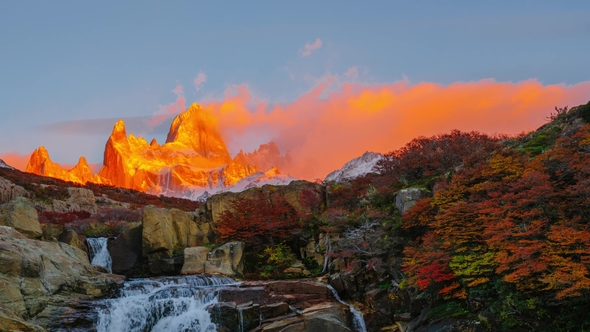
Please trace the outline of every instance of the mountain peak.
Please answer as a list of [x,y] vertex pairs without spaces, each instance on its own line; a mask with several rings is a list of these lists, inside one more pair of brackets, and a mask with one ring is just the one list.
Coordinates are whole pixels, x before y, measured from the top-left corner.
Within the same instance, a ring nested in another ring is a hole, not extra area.
[[210,160],[222,163],[229,163],[231,158],[224,142],[217,129],[218,125],[217,120],[214,115],[203,109],[200,105],[193,103],[186,111],[175,117],[171,125],[167,138],[166,143],[176,142],[191,148],[201,156]]
[[110,137],[114,140],[116,141],[120,141],[124,139],[127,139],[126,129],[124,121],[121,119],[119,119],[114,126]]

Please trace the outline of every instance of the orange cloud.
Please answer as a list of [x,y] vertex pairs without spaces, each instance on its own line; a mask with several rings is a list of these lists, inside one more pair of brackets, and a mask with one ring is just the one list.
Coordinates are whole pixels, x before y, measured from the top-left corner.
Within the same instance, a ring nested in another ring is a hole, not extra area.
[[19,170],[24,171],[25,171],[27,165],[30,158],[31,154],[24,154],[24,155],[17,152],[11,152],[13,153],[8,153],[0,155],[0,159],[1,159],[7,164]]
[[369,85],[345,83],[340,85],[332,78],[323,82],[291,103],[273,105],[269,108],[267,102],[255,99],[248,91],[245,85],[226,92],[225,100],[204,103],[203,107],[218,117],[220,128],[229,144],[238,146],[254,134],[274,140],[283,151],[289,151],[294,163],[287,171],[294,176],[306,179],[322,178],[330,172],[341,167],[347,161],[367,151],[387,152],[400,147],[416,136],[428,136],[456,129],[467,131],[474,130],[486,133],[499,133],[514,134],[535,129],[545,123],[545,117],[557,106],[573,106],[585,103],[589,100],[590,81],[571,86],[561,85],[544,85],[535,80],[514,83],[489,80],[443,85],[425,82],[412,85],[405,82],[380,85]]

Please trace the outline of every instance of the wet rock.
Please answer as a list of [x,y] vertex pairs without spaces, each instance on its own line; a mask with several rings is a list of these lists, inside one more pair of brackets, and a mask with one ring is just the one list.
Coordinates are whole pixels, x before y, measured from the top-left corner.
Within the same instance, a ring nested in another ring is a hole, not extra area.
[[141,260],[142,250],[142,225],[138,224],[126,230],[113,240],[108,240],[107,247],[111,255],[112,261],[112,269],[113,273],[126,275],[130,274],[133,270],[139,266]]
[[9,202],[0,206],[0,225],[12,227],[24,235],[30,238],[40,238],[43,234],[39,221],[37,212],[33,204],[27,199],[23,197],[18,197]]
[[350,328],[349,321],[349,312],[346,306],[336,302],[330,302],[328,303],[323,303],[312,306],[303,310],[300,315],[275,321],[268,324],[263,324],[259,331],[270,332],[279,332],[283,331],[298,332],[314,332],[318,331],[333,332],[343,332],[354,331]]

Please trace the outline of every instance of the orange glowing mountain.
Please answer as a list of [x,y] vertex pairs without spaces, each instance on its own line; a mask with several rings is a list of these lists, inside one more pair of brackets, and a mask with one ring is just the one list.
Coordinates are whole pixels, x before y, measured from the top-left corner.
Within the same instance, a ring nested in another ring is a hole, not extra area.
[[52,177],[83,184],[89,182],[108,184],[155,194],[165,194],[169,195],[197,188],[215,188],[232,186],[240,180],[261,172],[266,172],[276,167],[286,166],[286,159],[280,153],[275,143],[261,145],[259,150],[245,154],[241,151],[232,159],[222,138],[217,129],[217,119],[212,115],[195,103],[173,120],[165,144],[159,145],[154,138],[149,144],[144,138],[127,135],[123,120],[119,120],[115,125],[105,147],[103,165],[98,174],[92,174],[85,158],[81,157],[77,165],[68,171],[51,161],[46,149],[41,146],[32,154],[26,171],[40,175]]

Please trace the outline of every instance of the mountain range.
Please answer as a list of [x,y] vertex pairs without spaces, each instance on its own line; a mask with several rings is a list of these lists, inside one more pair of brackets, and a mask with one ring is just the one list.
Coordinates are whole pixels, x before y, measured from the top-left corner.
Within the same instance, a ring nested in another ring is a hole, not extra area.
[[26,171],[31,173],[83,184],[88,182],[115,186],[158,195],[199,197],[206,192],[211,193],[228,190],[235,191],[232,186],[239,185],[235,188],[244,188],[258,184],[275,183],[289,183],[291,178],[280,173],[278,168],[286,165],[288,161],[281,153],[274,142],[261,145],[259,149],[249,153],[240,152],[232,159],[217,128],[217,119],[194,102],[187,110],[175,117],[172,123],[165,143],[161,145],[154,139],[149,143],[143,138],[131,134],[127,134],[124,121],[120,120],[115,124],[112,132],[105,145],[103,164],[99,172],[93,175],[85,157],[80,157],[77,165],[70,169],[65,169],[52,161],[47,150],[42,146],[35,150],[30,158]]

